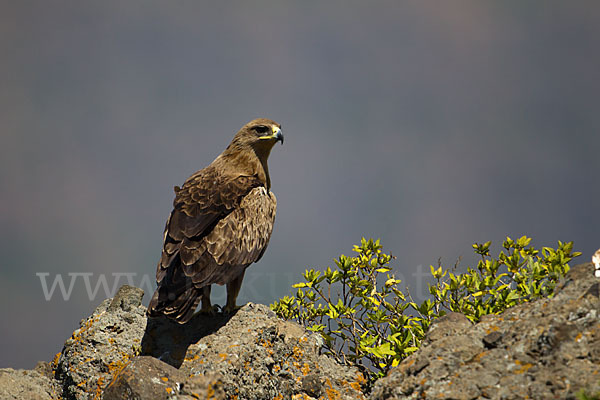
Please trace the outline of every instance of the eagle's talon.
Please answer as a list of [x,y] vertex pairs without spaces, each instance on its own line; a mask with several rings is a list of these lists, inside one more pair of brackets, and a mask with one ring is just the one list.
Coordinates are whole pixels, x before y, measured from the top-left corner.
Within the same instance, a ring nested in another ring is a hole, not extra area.
[[241,306],[233,305],[235,306],[226,306],[222,309],[222,313],[225,315],[230,315],[234,313],[241,308],[243,307]]
[[218,313],[220,309],[220,306],[215,304],[209,307],[204,308],[201,308],[199,312],[204,315],[211,316],[216,316]]

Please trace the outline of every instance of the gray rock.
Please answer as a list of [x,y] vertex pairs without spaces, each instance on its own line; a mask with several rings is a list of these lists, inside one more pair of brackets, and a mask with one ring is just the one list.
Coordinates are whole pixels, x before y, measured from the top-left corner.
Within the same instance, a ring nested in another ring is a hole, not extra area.
[[147,319],[142,301],[143,290],[124,285],[113,299],[106,299],[67,341],[55,366],[55,375],[62,386],[62,395],[66,399],[103,399],[190,398],[205,398],[209,395],[216,398],[262,399],[302,397],[313,398],[324,395],[341,399],[362,399],[361,385],[366,382],[356,369],[339,365],[331,359],[320,354],[321,338],[295,323],[278,319],[268,306],[249,303],[232,315],[219,314],[212,316],[197,314],[188,323],[181,325],[164,318]]
[[564,280],[557,288],[557,293],[553,298],[543,299],[508,309],[500,315],[488,315],[475,325],[466,322],[458,315],[453,315],[437,322],[427,336],[426,344],[377,382],[371,395],[371,399],[464,399],[575,398],[574,393],[583,388],[589,393],[599,393],[600,386],[600,330],[598,282],[594,275],[594,266],[590,263],[573,267]]
[[57,382],[45,375],[44,371],[38,371],[37,366],[35,370],[16,370],[8,368],[4,369],[0,369],[0,399],[4,400],[19,399],[44,400],[59,399],[60,388]]
[[90,317],[81,322],[80,326],[65,343],[56,367],[56,378],[61,381],[63,389],[62,394],[65,399],[99,399],[106,386],[129,362],[140,350],[146,323],[145,308],[141,303],[144,292],[140,289],[125,285],[121,287],[113,299],[108,299],[101,303]]
[[102,398],[104,400],[162,399],[166,399],[172,394],[176,393],[180,390],[182,383],[186,380],[187,376],[177,369],[152,357],[145,356],[141,357],[135,357],[113,380],[104,391]]
[[[187,325],[177,325],[167,320],[159,319],[148,323],[149,328],[143,342],[144,352],[177,366],[185,375],[193,377],[216,377],[227,398],[249,399],[298,398],[314,398],[323,395],[341,399],[364,399],[360,386],[366,382],[356,369],[342,366],[326,356],[320,355],[321,340],[320,336],[309,332],[294,322],[279,320],[267,306],[249,303],[236,312],[233,316],[226,317],[219,315],[212,317],[197,314]],[[184,382],[183,389],[191,386]]]

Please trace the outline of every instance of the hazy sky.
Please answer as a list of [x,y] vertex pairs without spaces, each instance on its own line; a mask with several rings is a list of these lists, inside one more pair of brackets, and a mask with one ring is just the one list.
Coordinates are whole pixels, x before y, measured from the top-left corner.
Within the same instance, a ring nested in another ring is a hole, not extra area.
[[[2,262],[0,367],[32,367],[37,360],[50,360],[80,322],[115,288],[129,280],[151,295],[164,224],[171,207],[174,185],[180,185],[190,174],[212,162],[243,124],[260,115],[282,123],[286,144],[273,149],[269,168],[279,207],[273,236],[264,258],[248,270],[239,300],[267,303],[287,294],[306,267],[325,267],[365,236],[380,237],[385,248],[397,257],[392,267],[414,294],[426,295],[425,271],[440,258],[449,266],[460,256],[469,263],[472,243],[493,240],[495,253],[506,236],[532,236],[535,246],[555,246],[557,240],[573,241],[586,262],[600,245],[599,188],[600,148],[600,4],[596,1],[504,1],[392,2],[384,1],[276,2],[100,1],[21,1],[0,3],[0,214]],[[65,301],[58,285],[50,296],[55,279],[62,279],[69,295]],[[223,304],[223,291],[213,290],[215,302]],[[108,292],[96,284],[106,278]]]

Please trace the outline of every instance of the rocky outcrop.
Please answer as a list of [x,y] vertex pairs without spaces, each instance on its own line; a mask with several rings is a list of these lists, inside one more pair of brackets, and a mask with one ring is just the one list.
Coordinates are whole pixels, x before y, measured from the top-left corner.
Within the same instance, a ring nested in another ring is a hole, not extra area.
[[[265,305],[247,304],[232,315],[196,315],[183,326],[165,319],[147,319],[140,289],[124,285],[113,299],[106,299],[66,342],[62,351],[52,363],[41,363],[32,371],[0,369],[0,399],[214,399],[364,399],[363,386],[365,381],[356,369],[341,366],[332,359],[320,354],[321,338],[293,322],[280,320]],[[486,316],[479,324],[473,324],[461,314],[451,313],[441,318],[431,327],[421,348],[377,382],[369,399],[542,399],[551,398],[574,399],[577,391],[583,388],[589,394],[600,393],[600,281],[595,278],[593,264],[574,266],[553,297],[517,306],[499,315]]]
[[65,399],[99,399],[104,389],[111,381],[140,351],[146,324],[145,307],[140,303],[144,294],[143,290],[129,286],[122,286],[113,299],[107,299],[98,306],[91,316],[81,322],[79,327],[65,343],[61,353],[55,364],[55,376],[61,383],[63,389],[62,394]]
[[584,264],[573,267],[553,298],[540,300],[511,308],[500,315],[487,316],[474,326],[463,315],[454,313],[441,318],[432,326],[422,347],[375,384],[371,399],[575,399],[575,392],[582,389],[591,395],[600,392],[600,283],[594,276],[593,264]]
[[54,367],[65,399],[127,399],[208,398],[268,399],[313,398],[364,399],[361,389],[364,379],[356,369],[341,366],[329,358],[320,354],[321,338],[295,323],[278,319],[267,306],[249,303],[229,317],[219,314],[212,316],[198,314],[186,324],[180,325],[166,319],[146,319],[145,308],[141,303],[143,290],[124,285],[114,298],[104,301],[67,341]]

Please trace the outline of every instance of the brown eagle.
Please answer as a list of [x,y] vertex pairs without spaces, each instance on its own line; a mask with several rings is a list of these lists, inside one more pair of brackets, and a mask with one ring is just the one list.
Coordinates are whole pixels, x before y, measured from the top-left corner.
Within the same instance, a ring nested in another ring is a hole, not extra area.
[[272,120],[259,118],[243,126],[226,149],[208,166],[189,177],[180,189],[176,185],[173,209],[165,226],[162,254],[156,272],[157,288],[150,302],[147,313],[151,317],[164,315],[183,324],[190,319],[202,299],[202,312],[214,313],[210,300],[211,284],[227,285],[227,300],[222,312],[229,313],[236,309],[236,301],[247,266],[261,258],[267,246],[272,232],[276,211],[276,198],[270,190],[270,181],[267,159],[274,144],[278,141],[284,144],[280,125]]

